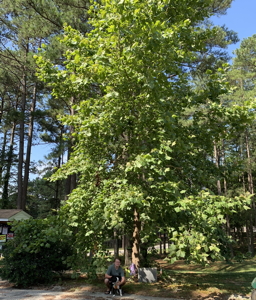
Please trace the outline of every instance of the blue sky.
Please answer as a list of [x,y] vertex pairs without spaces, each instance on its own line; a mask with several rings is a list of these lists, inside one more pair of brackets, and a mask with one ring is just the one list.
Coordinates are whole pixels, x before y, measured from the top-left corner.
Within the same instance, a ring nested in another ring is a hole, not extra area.
[[227,14],[219,17],[213,17],[212,20],[216,25],[226,25],[229,29],[234,31],[238,33],[238,35],[240,42],[234,45],[231,45],[227,48],[231,56],[234,49],[239,48],[241,40],[249,37],[256,33],[256,0],[234,0],[231,5],[231,7],[227,10]]

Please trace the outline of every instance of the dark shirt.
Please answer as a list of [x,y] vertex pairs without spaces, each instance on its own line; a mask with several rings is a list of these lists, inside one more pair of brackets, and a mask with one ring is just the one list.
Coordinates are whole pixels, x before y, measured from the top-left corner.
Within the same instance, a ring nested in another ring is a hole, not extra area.
[[109,266],[107,271],[106,274],[110,276],[119,276],[124,277],[124,272],[123,270],[119,265],[118,269],[116,269],[114,264],[113,264]]

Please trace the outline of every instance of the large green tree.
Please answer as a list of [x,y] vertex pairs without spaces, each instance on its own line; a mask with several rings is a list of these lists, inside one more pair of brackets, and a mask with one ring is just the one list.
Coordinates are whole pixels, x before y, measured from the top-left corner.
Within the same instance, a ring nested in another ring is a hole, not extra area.
[[[57,122],[55,116],[60,111],[73,114],[72,105],[76,99],[56,99],[52,100],[49,96],[50,91],[45,89],[42,85],[35,82],[34,73],[34,66],[29,59],[32,53],[37,52],[37,47],[43,42],[49,45],[48,54],[59,65],[62,61],[62,49],[55,37],[63,33],[63,24],[66,23],[84,33],[92,28],[87,23],[89,5],[87,0],[72,0],[68,1],[50,0],[39,1],[35,0],[20,0],[14,1],[6,0],[0,3],[0,17],[1,37],[0,42],[1,68],[8,77],[1,77],[1,113],[2,125],[0,129],[3,135],[1,169],[3,186],[2,207],[11,207],[10,192],[11,188],[16,189],[16,196],[18,195],[18,206],[23,208],[30,209],[26,204],[28,182],[31,169],[31,149],[33,145],[41,142],[41,136],[44,142],[54,144],[51,158],[57,158],[56,167],[60,166],[63,154],[66,148],[71,151],[72,140],[67,143],[63,142],[62,137],[64,131],[72,131],[72,129],[64,127]],[[199,55],[196,64],[200,70],[212,60],[212,52],[208,58],[206,54],[213,44],[220,45],[219,41],[224,32],[221,29],[215,39],[216,43],[211,38],[203,55]],[[208,8],[209,13],[225,13],[232,0],[214,0]],[[76,177],[74,173],[66,181],[66,195],[76,186]],[[16,182],[12,187],[9,178],[17,175],[18,174],[18,187],[16,188]],[[13,115],[10,111],[10,94],[12,97]],[[18,164],[15,164],[16,160],[15,154],[18,154]],[[10,151],[6,143],[10,141]],[[229,41],[226,36],[224,44]],[[20,97],[21,90],[24,95]],[[43,130],[44,134],[40,135]]]
[[[214,29],[198,26],[208,16],[213,1],[163,0],[140,1],[134,0],[106,0],[99,3],[93,2],[89,13],[91,17],[89,23],[92,29],[89,34],[82,34],[70,27],[66,27],[63,42],[68,49],[66,53],[65,69],[57,66],[44,56],[46,51],[36,58],[39,66],[39,77],[46,81],[53,89],[53,94],[56,98],[75,99],[79,104],[74,106],[75,113],[71,116],[63,116],[62,121],[72,127],[74,143],[73,152],[67,163],[55,174],[54,179],[61,179],[75,173],[79,175],[79,185],[71,194],[64,209],[68,215],[71,226],[77,227],[77,241],[83,250],[88,250],[100,245],[114,228],[133,235],[133,263],[140,265],[140,245],[155,236],[159,226],[182,235],[186,223],[189,232],[193,223],[190,212],[192,202],[195,209],[197,201],[206,207],[207,201],[211,201],[211,208],[207,212],[214,216],[218,212],[214,228],[222,223],[222,214],[232,213],[232,207],[226,205],[227,199],[218,197],[215,206],[211,196],[203,193],[189,201],[188,195],[198,195],[209,181],[216,182],[215,174],[216,166],[208,157],[212,152],[214,139],[225,133],[223,127],[216,127],[215,116],[220,117],[226,113],[225,108],[221,106],[219,96],[227,91],[222,71],[205,73],[203,88],[196,88],[191,82],[191,70],[198,57],[198,52],[204,51],[208,40],[218,32]],[[204,234],[214,238],[198,238],[198,243],[202,245],[207,244],[208,252],[218,253],[219,249],[214,234],[210,230]],[[187,114],[187,109],[201,105],[207,106],[212,116],[206,122],[199,122],[204,117],[199,111],[192,116]],[[188,254],[201,260],[206,260],[207,255],[197,257],[200,247],[195,246]],[[236,200],[236,208],[240,207],[248,200],[246,197]],[[182,257],[187,254],[178,246],[174,252]],[[203,218],[205,223],[209,217],[202,217],[199,213],[195,219]],[[197,235],[193,234],[193,243],[196,244]]]

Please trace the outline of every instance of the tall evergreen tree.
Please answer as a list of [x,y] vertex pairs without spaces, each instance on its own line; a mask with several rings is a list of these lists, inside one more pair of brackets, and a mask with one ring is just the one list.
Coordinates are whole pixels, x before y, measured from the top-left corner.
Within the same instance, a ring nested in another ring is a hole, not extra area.
[[[39,84],[35,76],[35,65],[32,56],[36,53],[38,48],[43,43],[51,45],[51,58],[56,57],[56,52],[60,58],[62,51],[58,46],[57,36],[62,34],[63,30],[63,24],[68,23],[82,31],[87,31],[87,1],[80,0],[66,1],[28,1],[24,0],[12,1],[7,0],[0,3],[0,24],[1,30],[0,47],[1,69],[11,73],[15,79],[15,88],[17,92],[17,100],[16,109],[19,116],[15,128],[14,134],[19,140],[19,145],[18,149],[13,148],[13,150],[18,152],[18,175],[17,208],[26,209],[26,201],[31,159],[31,148],[35,140],[34,135],[35,129],[43,128],[44,131],[51,127],[43,127],[42,116],[37,108],[37,101],[47,101],[47,97],[43,98],[44,93],[43,86]],[[8,197],[8,181],[5,179],[5,198]],[[62,102],[62,107],[68,111],[71,107]],[[3,147],[3,156],[6,148]],[[58,63],[62,63],[60,59]],[[37,124],[35,128],[35,120]]]
[[[233,93],[230,95],[229,99],[232,105],[236,105],[242,108],[248,106],[252,114],[255,108],[256,82],[255,76],[256,72],[255,62],[256,60],[256,35],[253,36],[243,40],[239,48],[235,52],[235,56],[233,62],[231,71],[229,73],[230,80],[235,89]],[[240,168],[235,177],[233,177],[236,181],[231,182],[233,189],[238,188],[243,188],[254,196],[255,188],[255,136],[255,121],[253,117],[251,122],[247,122],[247,126],[243,128],[239,135],[233,140],[232,146],[236,151],[229,152],[236,154],[237,158],[236,158],[239,162]],[[254,231],[253,229],[255,225],[255,200],[254,197],[251,205],[251,209],[245,216],[243,225],[247,227],[247,239],[248,251],[254,256]],[[234,124],[234,128],[237,128],[238,124]]]

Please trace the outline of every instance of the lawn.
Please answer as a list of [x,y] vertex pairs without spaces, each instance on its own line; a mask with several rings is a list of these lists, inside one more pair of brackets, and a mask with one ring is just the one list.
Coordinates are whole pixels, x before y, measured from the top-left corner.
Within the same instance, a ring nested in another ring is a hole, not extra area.
[[[215,262],[205,267],[195,264],[189,264],[184,261],[178,261],[170,265],[162,259],[155,260],[158,266],[158,279],[156,283],[149,284],[138,282],[137,278],[127,278],[127,282],[124,288],[124,293],[132,294],[136,294],[148,296],[167,297],[179,299],[203,299],[226,300],[232,295],[240,295],[244,297],[250,297],[251,293],[253,289],[251,285],[252,280],[256,277],[256,258],[248,260],[244,260],[241,262]],[[71,278],[70,273],[66,273],[64,276],[50,286],[40,285],[31,288],[39,289],[50,288],[55,285],[62,286],[63,289],[67,291],[82,289],[104,292],[105,288],[103,282],[104,274],[98,274],[97,278],[93,280],[87,278],[86,274],[82,274],[76,279]]]
[[[253,289],[251,285],[252,280],[256,277],[256,259],[246,260],[242,262],[234,262],[230,263],[222,262],[215,262],[206,267],[194,264],[188,264],[183,261],[178,261],[171,265],[158,258],[157,262],[160,270],[157,282],[149,284],[139,282],[136,278],[129,278],[124,288],[124,292],[130,294],[136,294],[161,297],[168,297],[184,299],[227,299],[232,295],[240,295],[249,297]],[[68,290],[83,288],[92,289],[95,291],[104,291],[103,279],[103,275],[99,275],[97,279],[89,282],[83,275],[76,279],[68,279],[62,280],[59,284],[63,285]]]

